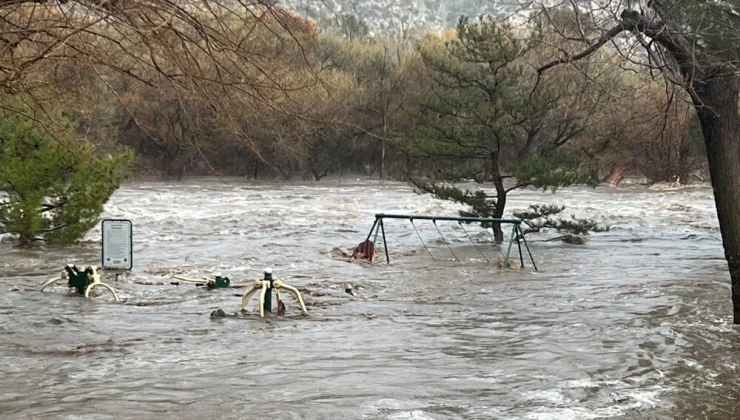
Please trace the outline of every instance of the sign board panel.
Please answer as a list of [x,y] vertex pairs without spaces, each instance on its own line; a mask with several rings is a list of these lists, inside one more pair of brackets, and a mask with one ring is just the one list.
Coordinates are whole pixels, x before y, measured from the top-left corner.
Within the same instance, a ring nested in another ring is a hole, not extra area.
[[118,269],[131,270],[133,263],[132,221],[123,219],[104,219],[102,223],[102,267],[109,269]]

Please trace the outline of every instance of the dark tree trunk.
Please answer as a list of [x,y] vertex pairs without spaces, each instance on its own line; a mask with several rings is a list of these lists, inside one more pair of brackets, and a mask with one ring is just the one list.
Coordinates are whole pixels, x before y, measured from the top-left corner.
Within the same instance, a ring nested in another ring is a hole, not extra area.
[[[381,143],[381,158],[380,165],[379,178],[384,180],[385,176],[385,169],[386,147],[386,142],[385,138],[384,138]],[[386,132],[387,131],[385,125],[384,128],[384,132]],[[384,136],[386,135],[385,133]]]
[[315,181],[320,181],[323,177],[327,176],[330,170],[331,169],[325,169],[322,173],[322,171],[318,169],[318,167],[310,162],[308,164],[309,169],[313,176]]
[[257,180],[259,172],[259,168],[260,164],[259,165],[259,160],[255,159],[254,162],[252,174],[254,180]]
[[729,75],[695,82],[694,87],[697,97],[695,105],[705,141],[712,185],[723,244],[731,278],[734,324],[740,324],[740,211],[739,207],[740,201],[740,140],[738,136],[740,121],[738,105],[739,93],[737,77]]
[[[493,214],[493,218],[502,218],[506,203],[506,191],[503,184],[503,180],[501,176],[498,161],[498,156],[492,153],[490,157],[491,161],[491,172],[492,178],[497,194],[497,199],[495,209]],[[499,244],[503,243],[504,239],[502,228],[500,223],[495,223],[492,227],[494,234],[495,243]]]

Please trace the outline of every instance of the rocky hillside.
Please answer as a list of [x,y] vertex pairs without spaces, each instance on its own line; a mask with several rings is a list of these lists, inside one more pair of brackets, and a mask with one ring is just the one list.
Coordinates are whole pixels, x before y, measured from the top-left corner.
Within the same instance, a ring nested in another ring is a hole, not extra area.
[[354,15],[366,22],[372,32],[388,32],[397,33],[422,29],[435,30],[447,27],[454,27],[460,15],[473,16],[487,15],[506,16],[520,9],[520,0],[279,0],[279,2],[304,16],[319,20],[329,18],[337,14],[349,14]]

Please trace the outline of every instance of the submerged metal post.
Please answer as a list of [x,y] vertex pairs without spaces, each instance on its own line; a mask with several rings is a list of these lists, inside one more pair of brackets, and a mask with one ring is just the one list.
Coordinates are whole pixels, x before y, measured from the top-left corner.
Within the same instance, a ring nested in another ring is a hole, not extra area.
[[536,271],[538,271],[536,264],[534,260],[531,252],[526,241],[526,237],[523,235],[522,234],[522,239],[530,257],[532,263],[535,270]]
[[515,225],[516,235],[516,239],[520,258],[521,268],[524,268],[524,261],[520,240],[520,235],[521,235],[523,239],[523,235],[521,229],[520,224],[516,224],[518,225]]
[[384,220],[380,219],[380,228],[382,233],[382,237],[384,245],[385,255],[386,255],[387,263],[388,264],[390,263],[388,250],[387,245],[386,236],[385,234],[383,221]]
[[[376,218],[373,225],[370,230],[367,236],[366,241],[366,242],[369,241],[372,234],[374,230],[375,230],[379,220],[380,220],[378,216],[376,214]],[[377,238],[377,234],[376,232],[376,236]]]
[[512,233],[509,242],[508,248],[503,264],[505,268],[508,268],[508,263],[510,255],[511,250],[516,233],[517,229],[517,225],[515,224],[512,230]]
[[272,306],[272,297],[273,285],[272,270],[268,268],[265,270],[263,282],[263,287],[267,288],[264,299],[263,306],[263,310],[266,312],[271,312]]

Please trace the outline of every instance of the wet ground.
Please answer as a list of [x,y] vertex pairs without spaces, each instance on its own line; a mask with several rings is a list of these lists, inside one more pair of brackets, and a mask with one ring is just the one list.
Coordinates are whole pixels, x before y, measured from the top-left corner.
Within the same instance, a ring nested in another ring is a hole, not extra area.
[[[339,257],[336,247],[346,251],[366,237],[376,212],[455,215],[458,206],[416,194],[402,184],[344,179],[304,185],[213,180],[132,184],[118,191],[106,207],[106,216],[132,219],[134,227],[134,270],[118,279],[105,275],[126,301],[115,306],[104,292],[92,300],[67,295],[63,284],[38,293],[37,287],[66,263],[101,264],[98,245],[63,250],[21,251],[7,244],[0,246],[0,261],[6,272],[0,279],[0,411],[2,419],[201,419],[205,418],[342,419],[729,419],[740,418],[740,334],[731,324],[730,289],[710,188],[650,189],[637,187],[564,190],[554,195],[530,190],[512,194],[510,211],[530,203],[563,203],[568,215],[597,218],[612,226],[611,231],[592,235],[582,247],[546,240],[554,235],[531,236],[530,243],[539,271],[535,273],[527,260],[523,270],[507,271],[494,267],[502,251],[492,246],[489,235],[473,225],[461,229],[456,223],[437,223],[449,247],[430,222],[414,222],[431,256],[408,221],[385,222],[391,265],[351,263]],[[264,266],[302,291],[311,316],[302,318],[295,301],[286,296],[287,316],[210,319],[209,314],[219,308],[230,314],[239,312],[241,288],[208,290],[189,284],[171,285],[173,273],[191,277],[221,273],[242,285],[260,277]],[[344,293],[344,283],[352,283],[357,297]],[[98,229],[88,239],[99,241]],[[474,238],[482,256],[466,236]]]

